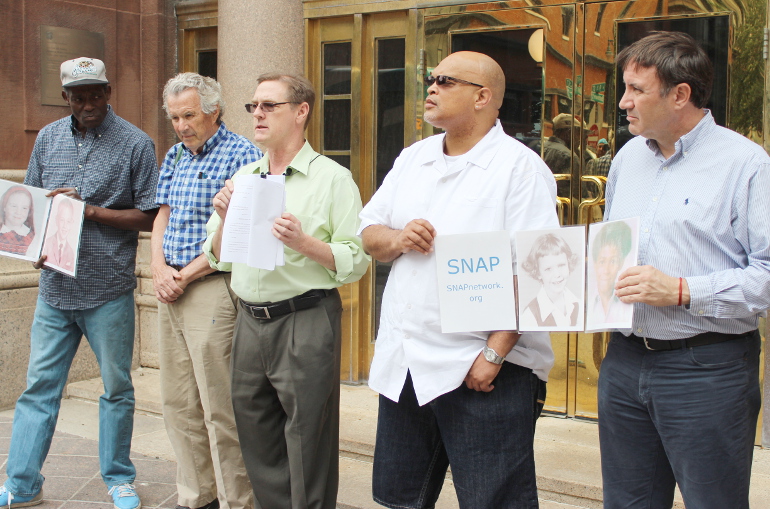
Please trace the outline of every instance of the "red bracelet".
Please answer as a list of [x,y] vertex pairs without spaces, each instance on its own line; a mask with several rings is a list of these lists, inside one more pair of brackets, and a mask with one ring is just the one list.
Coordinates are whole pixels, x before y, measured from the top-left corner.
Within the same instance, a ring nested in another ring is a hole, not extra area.
[[678,304],[676,305],[681,306],[682,304],[682,279],[680,276],[679,281],[679,293]]

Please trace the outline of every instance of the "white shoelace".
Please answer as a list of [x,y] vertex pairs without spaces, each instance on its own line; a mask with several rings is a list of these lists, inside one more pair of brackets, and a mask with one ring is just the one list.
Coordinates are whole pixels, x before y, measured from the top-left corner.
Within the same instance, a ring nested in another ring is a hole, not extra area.
[[113,491],[118,490],[118,497],[125,497],[136,496],[135,488],[133,484],[123,484],[121,485],[117,485],[112,487],[108,492],[109,496],[113,494]]

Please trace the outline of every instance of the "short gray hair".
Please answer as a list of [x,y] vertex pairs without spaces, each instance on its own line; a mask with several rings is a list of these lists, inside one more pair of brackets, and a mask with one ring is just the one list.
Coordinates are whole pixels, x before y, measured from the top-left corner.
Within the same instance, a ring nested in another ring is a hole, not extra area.
[[164,88],[163,95],[163,108],[168,115],[168,97],[178,95],[189,89],[193,88],[197,90],[200,100],[203,113],[210,114],[219,109],[219,115],[216,122],[221,121],[225,108],[225,103],[222,97],[221,86],[216,80],[196,73],[187,72],[178,74],[167,82]]

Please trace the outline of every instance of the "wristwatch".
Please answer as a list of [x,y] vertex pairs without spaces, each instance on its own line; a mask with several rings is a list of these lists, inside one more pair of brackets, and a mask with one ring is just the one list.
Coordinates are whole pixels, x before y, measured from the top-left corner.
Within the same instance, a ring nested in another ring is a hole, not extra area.
[[505,358],[497,354],[495,350],[485,345],[483,351],[484,358],[491,363],[495,364],[500,365],[504,362]]

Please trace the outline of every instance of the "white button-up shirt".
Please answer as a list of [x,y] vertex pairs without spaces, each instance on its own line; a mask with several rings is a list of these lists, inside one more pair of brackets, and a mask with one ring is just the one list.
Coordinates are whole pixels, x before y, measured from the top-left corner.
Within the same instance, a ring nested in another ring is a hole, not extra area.
[[[404,149],[381,186],[360,214],[362,222],[359,232],[372,225],[381,225],[401,230],[413,219],[425,219],[433,225],[438,235],[507,230],[510,234],[515,269],[514,235],[516,231],[559,227],[555,210],[556,185],[552,174],[536,153],[504,133],[499,120],[487,135],[461,158],[465,164],[454,164],[448,170],[443,153],[444,134],[433,136]],[[425,255],[411,251],[395,259],[384,293],[380,323],[369,380],[370,388],[397,402],[409,370],[419,404],[423,405],[456,388],[461,384],[484,345],[490,332],[441,333],[435,254]],[[545,382],[554,359],[548,332],[524,333],[505,360],[530,369]]]

